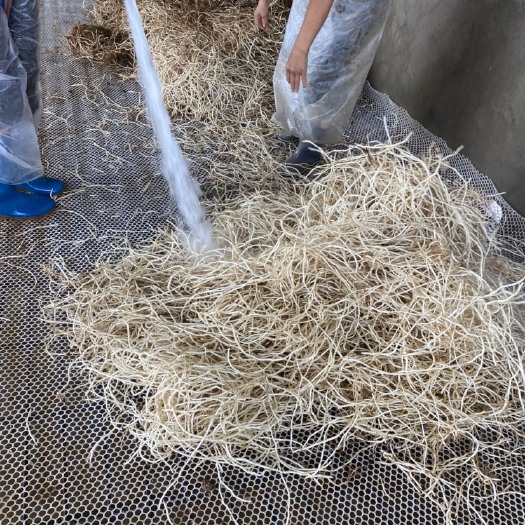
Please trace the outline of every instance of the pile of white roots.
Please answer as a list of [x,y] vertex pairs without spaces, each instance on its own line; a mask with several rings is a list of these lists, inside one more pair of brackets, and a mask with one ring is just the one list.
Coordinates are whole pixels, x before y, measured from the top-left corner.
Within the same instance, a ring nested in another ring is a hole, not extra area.
[[[383,447],[386,455],[424,488],[446,487],[448,473],[462,465],[469,467],[464,484],[480,478],[497,487],[497,472],[492,476],[478,468],[477,454],[498,447],[523,427],[525,386],[525,333],[522,315],[525,267],[495,256],[489,220],[485,217],[486,199],[463,186],[447,189],[439,174],[448,168],[440,158],[418,159],[396,145],[372,145],[332,154],[309,180],[282,187],[277,193],[265,190],[236,198],[228,209],[211,217],[221,250],[200,260],[182,250],[178,231],[163,230],[151,245],[133,249],[118,263],[100,263],[93,273],[77,276],[61,271],[61,297],[50,306],[59,332],[66,335],[77,356],[74,366],[87,372],[91,394],[107,403],[114,424],[125,426],[155,456],[181,455],[251,470],[255,467],[313,476],[328,476],[334,471],[334,452],[355,441]],[[459,439],[468,446],[453,454],[448,448]]]

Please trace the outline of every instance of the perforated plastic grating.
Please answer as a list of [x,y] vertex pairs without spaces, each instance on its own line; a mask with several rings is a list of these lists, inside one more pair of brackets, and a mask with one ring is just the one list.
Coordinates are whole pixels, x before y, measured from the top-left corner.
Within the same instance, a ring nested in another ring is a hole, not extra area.
[[[64,179],[69,191],[61,197],[58,213],[40,221],[0,223],[0,481],[0,525],[67,524],[217,524],[270,525],[283,523],[289,494],[291,498],[291,521],[294,525],[371,524],[410,524],[441,525],[444,517],[433,503],[420,498],[398,469],[381,460],[381,450],[370,451],[337,475],[334,483],[263,474],[257,478],[226,468],[222,478],[236,495],[218,489],[213,467],[172,462],[158,465],[133,457],[137,443],[124,432],[114,432],[104,422],[105,406],[85,402],[81,382],[67,387],[68,359],[43,352],[49,330],[41,320],[39,300],[49,291],[42,264],[54,257],[62,257],[68,268],[87,272],[101,255],[112,252],[112,244],[124,238],[146,240],[170,215],[167,190],[153,158],[154,147],[148,126],[144,124],[139,86],[114,82],[101,71],[83,62],[70,59],[63,37],[71,25],[83,18],[80,0],[47,0],[42,2],[43,80],[46,107],[41,133],[44,159],[50,175]],[[349,129],[348,140],[384,139],[384,116],[392,135],[403,137],[409,130],[416,131],[410,147],[421,151],[437,140],[382,95],[367,88]],[[522,465],[515,459],[502,474],[509,493],[497,499],[485,498],[475,504],[476,512],[459,509],[458,524],[515,525],[525,523],[525,482]],[[466,159],[459,157],[453,162],[485,192],[495,193],[493,185],[477,173]],[[524,219],[505,207],[505,228],[525,238]],[[58,353],[66,348],[64,343],[57,342],[53,350]]]

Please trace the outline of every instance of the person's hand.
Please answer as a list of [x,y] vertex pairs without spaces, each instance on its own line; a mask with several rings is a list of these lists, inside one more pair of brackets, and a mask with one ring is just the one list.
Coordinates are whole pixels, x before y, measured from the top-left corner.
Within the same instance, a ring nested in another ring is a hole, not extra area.
[[292,92],[297,93],[302,82],[303,89],[307,87],[307,76],[308,56],[308,52],[299,49],[294,46],[289,56],[286,67],[286,78],[290,85]]
[[270,0],[259,0],[259,1],[254,13],[254,17],[255,25],[260,29],[267,31],[269,30],[269,8]]

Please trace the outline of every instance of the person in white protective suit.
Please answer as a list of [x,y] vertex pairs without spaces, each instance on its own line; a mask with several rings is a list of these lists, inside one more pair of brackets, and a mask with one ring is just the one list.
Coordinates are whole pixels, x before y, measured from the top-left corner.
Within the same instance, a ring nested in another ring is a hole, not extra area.
[[[276,110],[272,120],[282,128],[279,137],[285,141],[300,140],[297,149],[284,163],[280,173],[305,173],[321,161],[321,153],[315,145],[322,146],[339,143],[361,92],[376,53],[385,25],[391,0],[293,0],[284,38],[273,78]],[[269,9],[271,0],[259,0],[254,16],[257,27],[269,31]]]
[[0,218],[27,219],[46,215],[55,209],[55,201],[51,197],[60,193],[65,186],[61,181],[43,176],[43,169],[37,137],[37,128],[40,119],[42,99],[39,78],[39,49],[38,0],[0,0]]

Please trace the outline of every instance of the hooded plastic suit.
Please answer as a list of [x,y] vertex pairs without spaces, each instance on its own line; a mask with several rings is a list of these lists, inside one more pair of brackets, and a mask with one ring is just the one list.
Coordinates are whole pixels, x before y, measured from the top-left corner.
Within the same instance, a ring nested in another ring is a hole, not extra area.
[[391,0],[335,0],[327,19],[314,41],[308,54],[307,88],[300,88],[299,93],[292,93],[286,78],[286,63],[303,23],[310,0],[294,0],[274,76],[274,89],[276,101],[276,112],[273,119],[282,129],[299,138],[322,145],[340,143],[342,139],[342,134],[351,116],[375,56],[385,25]]
[[[43,172],[36,130],[41,114],[41,91],[39,81],[38,0],[0,0],[0,183],[18,185],[35,179],[42,176]],[[8,11],[7,16],[4,9]]]

